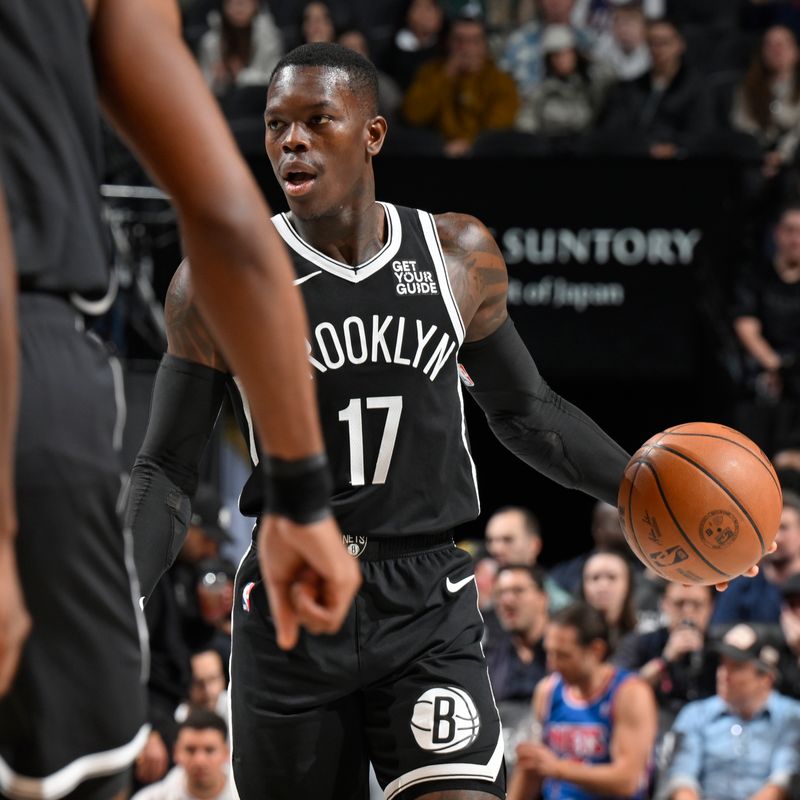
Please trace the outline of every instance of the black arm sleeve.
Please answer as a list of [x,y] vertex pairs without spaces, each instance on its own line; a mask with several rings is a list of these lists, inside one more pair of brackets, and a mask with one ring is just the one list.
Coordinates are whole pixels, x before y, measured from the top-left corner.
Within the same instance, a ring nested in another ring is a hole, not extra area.
[[164,354],[154,382],[147,432],[133,468],[126,512],[126,525],[133,531],[134,555],[142,595],[148,597],[161,576],[173,562],[184,541],[190,517],[190,500],[197,488],[200,462],[220,411],[228,375],[217,370],[170,355]]
[[619,484],[630,456],[587,415],[552,391],[540,374],[510,317],[486,339],[465,344],[460,348],[459,359],[474,385],[469,391],[486,415],[489,426],[499,441],[524,462],[563,486],[580,490],[616,507]]

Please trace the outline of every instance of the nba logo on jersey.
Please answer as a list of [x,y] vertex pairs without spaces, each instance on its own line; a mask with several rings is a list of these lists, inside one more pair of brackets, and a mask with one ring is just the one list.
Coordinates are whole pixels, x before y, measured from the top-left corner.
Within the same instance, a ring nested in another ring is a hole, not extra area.
[[410,725],[417,743],[423,750],[441,753],[450,753],[464,749],[474,742],[480,730],[480,719],[473,700],[468,693],[457,687],[441,687],[427,690],[416,701]]
[[342,534],[342,539],[349,554],[354,557],[359,557],[364,551],[367,545],[368,537],[362,535]]
[[249,582],[244,586],[242,594],[242,604],[244,611],[249,612],[250,610],[250,601],[251,593],[255,585],[255,582]]

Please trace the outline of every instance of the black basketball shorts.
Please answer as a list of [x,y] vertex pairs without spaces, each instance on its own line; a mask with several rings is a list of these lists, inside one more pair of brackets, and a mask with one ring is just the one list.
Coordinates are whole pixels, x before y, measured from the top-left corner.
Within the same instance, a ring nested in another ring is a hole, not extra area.
[[21,336],[21,391],[16,462],[16,479],[19,529],[16,546],[23,590],[33,624],[11,692],[0,701],[0,795],[21,800],[47,800],[69,796],[106,800],[122,787],[119,775],[126,773],[145,741],[146,626],[139,605],[129,541],[124,537],[118,507],[121,484],[119,452],[125,413],[120,374],[102,343],[82,330],[80,319],[65,301],[46,296],[22,294],[19,304]]
[[[370,541],[360,559],[364,582],[339,634],[318,636],[302,632],[298,645],[288,653],[277,648],[254,543],[243,559],[237,574],[233,619],[230,695],[231,699],[233,770],[241,800],[367,800],[370,761],[387,800],[410,800],[429,792],[469,788],[505,798],[505,770],[501,729],[480,642],[483,629],[470,555],[440,535],[431,546],[431,537],[410,537],[386,546]],[[412,549],[423,539],[429,540],[424,550]],[[410,551],[385,555],[389,549]]]

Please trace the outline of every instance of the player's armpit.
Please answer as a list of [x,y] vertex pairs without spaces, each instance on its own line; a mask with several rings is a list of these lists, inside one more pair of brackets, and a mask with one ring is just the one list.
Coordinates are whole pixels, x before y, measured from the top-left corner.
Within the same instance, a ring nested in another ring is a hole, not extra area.
[[172,563],[185,538],[190,516],[190,499],[197,487],[200,462],[220,411],[228,377],[225,373],[165,353],[155,379],[148,427],[131,475],[131,485],[127,507],[126,524],[132,531],[134,540],[134,555],[142,594],[147,597],[163,573]]
[[509,316],[492,334],[483,339],[463,345],[459,354],[459,360],[471,382],[470,392],[484,411],[492,431],[509,450],[526,463],[563,486],[576,489],[616,506],[619,484],[630,456],[587,415],[552,391],[540,374]]

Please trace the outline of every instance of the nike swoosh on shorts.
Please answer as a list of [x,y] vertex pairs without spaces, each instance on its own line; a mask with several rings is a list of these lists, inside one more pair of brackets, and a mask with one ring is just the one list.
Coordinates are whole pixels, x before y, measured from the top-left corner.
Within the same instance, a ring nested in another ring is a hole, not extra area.
[[293,284],[296,286],[301,284],[318,275],[322,274],[322,270],[317,270],[319,271],[314,272],[302,277],[293,280]]
[[459,591],[476,578],[473,574],[457,581],[452,581],[449,576],[446,579],[446,588],[451,593],[456,593]]

